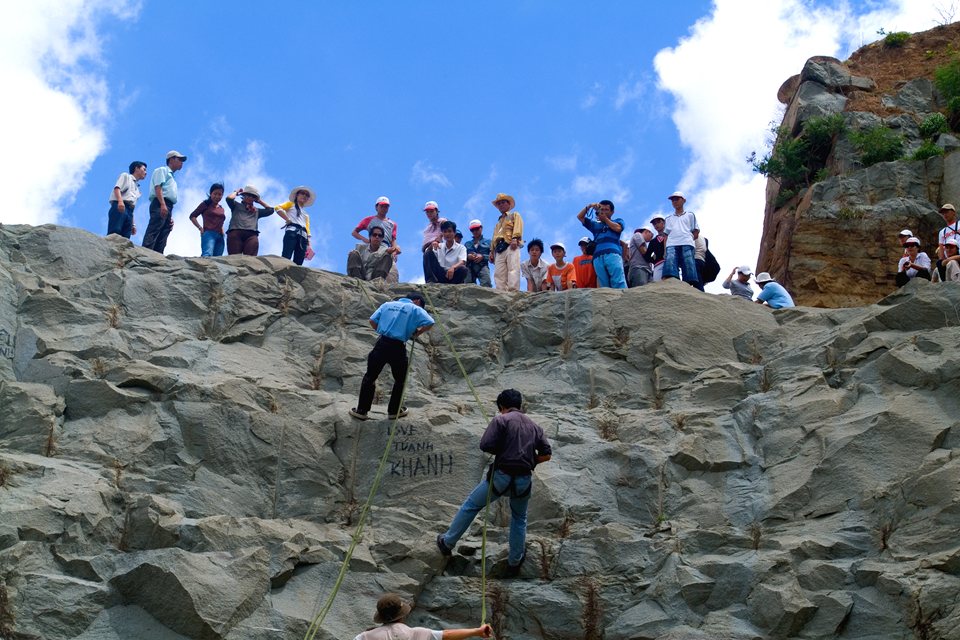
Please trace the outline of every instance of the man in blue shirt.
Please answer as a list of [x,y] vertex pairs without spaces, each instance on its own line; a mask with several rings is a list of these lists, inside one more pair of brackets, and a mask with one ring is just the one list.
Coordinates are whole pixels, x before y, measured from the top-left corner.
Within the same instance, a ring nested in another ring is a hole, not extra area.
[[389,364],[394,378],[394,384],[388,406],[388,418],[393,419],[407,415],[407,408],[400,406],[408,367],[406,344],[408,340],[430,330],[434,324],[434,320],[424,309],[424,298],[418,294],[414,293],[406,297],[387,302],[380,306],[369,319],[370,325],[381,336],[368,356],[367,370],[362,380],[357,407],[348,411],[350,415],[359,420],[369,420],[368,413],[372,404],[378,378],[384,367]]
[[468,280],[475,285],[479,280],[479,285],[485,287],[492,287],[488,263],[491,249],[490,241],[482,236],[482,223],[478,218],[470,221],[468,225],[473,237],[463,244],[467,250],[467,267],[469,272]]
[[143,239],[142,246],[163,254],[168,237],[173,227],[172,211],[178,200],[177,182],[174,177],[174,173],[182,168],[187,157],[174,149],[167,153],[165,166],[158,167],[153,173],[148,194],[149,202],[149,223]]
[[773,309],[790,308],[795,306],[793,299],[783,286],[778,283],[766,272],[760,272],[755,278],[756,283],[760,286],[761,290],[757,297],[756,302],[759,304],[766,304]]
[[[620,239],[625,224],[622,218],[611,218],[615,208],[611,200],[603,200],[598,203],[588,204],[576,215],[581,224],[593,233],[596,246],[593,256],[593,265],[596,272],[598,286],[603,287],[623,289],[627,289]],[[587,219],[587,212],[592,209],[596,212],[596,219]]]

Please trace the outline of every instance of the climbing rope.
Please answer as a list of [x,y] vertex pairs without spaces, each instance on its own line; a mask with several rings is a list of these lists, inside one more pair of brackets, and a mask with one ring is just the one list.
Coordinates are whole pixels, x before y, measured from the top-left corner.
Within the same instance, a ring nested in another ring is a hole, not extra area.
[[[371,505],[381,483],[400,417],[396,415],[392,423],[384,451],[380,458],[377,470],[358,520],[357,525],[334,585],[326,601],[312,620],[304,636],[304,640],[314,640],[332,606],[344,579],[354,552],[360,540]],[[440,319],[440,315],[425,288],[421,285],[420,290],[430,307],[447,345],[455,360],[476,401],[484,420],[489,422],[489,417],[484,409],[478,393],[465,369],[449,335]],[[481,560],[481,626],[486,624],[486,553],[487,525],[493,488],[493,473],[490,471],[482,527]],[[407,373],[402,390],[399,406],[403,407],[412,368],[414,349],[417,341],[413,340],[408,361]],[[375,304],[362,281],[358,280],[361,291],[371,304]]]
[[[493,469],[488,469],[487,492],[482,522],[481,551],[481,626],[486,623],[486,599],[487,593],[486,556],[487,526],[489,518],[489,509],[493,492],[493,482],[494,474]],[[476,401],[485,422],[489,425],[489,418],[484,409],[478,393],[465,369],[453,343],[441,320],[440,315],[425,287],[421,285],[420,290],[424,296],[434,315],[437,326],[439,327],[447,345],[454,357],[456,362]]]
[[[400,417],[399,410],[392,423],[384,451],[381,457],[365,503],[359,516],[356,528],[343,561],[337,578],[330,594],[318,613],[313,619],[305,635],[303,640],[314,640],[327,614],[331,608],[345,576],[354,552],[360,540],[373,499],[379,489],[396,431]],[[414,339],[408,359],[407,373],[401,394],[399,405],[402,409],[412,366],[416,342]]]

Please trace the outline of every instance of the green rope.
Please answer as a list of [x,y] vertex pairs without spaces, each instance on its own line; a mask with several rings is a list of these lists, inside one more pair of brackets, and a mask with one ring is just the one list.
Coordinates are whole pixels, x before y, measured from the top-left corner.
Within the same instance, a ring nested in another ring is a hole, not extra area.
[[[398,412],[392,423],[387,442],[367,497],[366,503],[361,511],[356,528],[332,590],[320,611],[311,622],[303,640],[314,640],[327,614],[331,608],[347,571],[354,551],[360,540],[372,502],[380,486],[400,417]],[[414,349],[417,342],[414,341],[408,361],[407,375],[404,382],[400,400],[400,406],[402,409],[412,366]]]
[[[487,591],[486,558],[487,526],[489,518],[489,511],[493,490],[493,473],[491,469],[488,473],[488,483],[486,500],[482,524],[481,555],[481,626],[486,623],[486,599]],[[453,355],[462,375],[473,394],[485,422],[489,424],[489,419],[484,409],[478,393],[465,369],[454,345],[440,318],[440,315],[425,287],[421,285],[420,289],[428,303],[449,349]]]

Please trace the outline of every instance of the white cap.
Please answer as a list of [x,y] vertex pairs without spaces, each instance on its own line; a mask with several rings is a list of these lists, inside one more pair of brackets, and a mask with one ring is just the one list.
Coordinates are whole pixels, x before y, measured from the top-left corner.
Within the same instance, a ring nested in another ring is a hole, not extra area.
[[943,244],[945,245],[949,244],[957,247],[960,248],[960,240],[959,240],[955,237],[950,237],[945,240]]
[[482,222],[478,219],[474,219],[470,221],[468,225],[468,229],[473,230],[471,229],[482,227]]
[[654,221],[658,219],[663,220],[665,221],[666,219],[664,215],[659,213],[657,213],[653,215],[649,221],[649,223],[652,227]]
[[916,244],[918,247],[922,245],[921,244],[920,240],[916,237],[911,236],[904,242],[904,246],[911,244]]
[[656,230],[649,225],[643,225],[640,230],[643,231],[647,231],[653,235],[656,235]]
[[764,283],[774,281],[768,272],[761,272],[755,276],[756,283]]
[[566,252],[566,248],[564,244],[561,242],[555,242],[550,245],[551,250],[556,247],[560,247],[562,249]]
[[682,198],[686,200],[684,193],[680,191],[674,191],[669,197],[668,195],[668,199],[672,199],[677,197]]
[[390,201],[388,197],[384,196],[380,196],[382,197],[377,198],[375,205],[383,204],[390,205]]
[[588,237],[586,236],[579,238],[578,245],[583,244],[588,244],[592,240]]
[[913,233],[908,229],[904,229],[900,232],[899,232],[898,236],[903,236],[912,237]]
[[178,151],[174,150],[170,150],[166,155],[166,159],[168,160],[172,158],[178,158],[186,162],[187,157]]
[[737,268],[737,271],[742,274],[749,276],[753,274],[752,270],[749,266],[745,265],[744,265]]
[[429,201],[424,204],[423,210],[426,211],[432,209],[439,211],[439,207],[437,202],[435,201]]

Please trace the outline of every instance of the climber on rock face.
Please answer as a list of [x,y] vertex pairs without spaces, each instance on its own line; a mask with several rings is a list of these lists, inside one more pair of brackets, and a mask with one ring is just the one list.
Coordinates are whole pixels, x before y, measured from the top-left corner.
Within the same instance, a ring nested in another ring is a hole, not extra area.
[[[536,465],[550,460],[552,451],[541,427],[521,412],[522,394],[514,389],[506,389],[497,396],[497,406],[500,413],[488,425],[480,441],[480,450],[495,455],[494,462],[488,470],[487,478],[479,483],[463,503],[447,531],[437,536],[436,545],[444,556],[450,556],[454,547],[478,513],[486,505],[489,492],[491,502],[509,494],[511,515],[507,577],[517,576],[525,559],[525,542],[527,509],[532,487],[532,473]],[[488,490],[492,475],[492,489]]]
[[404,601],[399,595],[392,593],[386,593],[377,601],[377,612],[374,617],[374,622],[381,624],[356,636],[353,640],[463,640],[474,637],[488,638],[492,636],[492,629],[490,625],[486,624],[476,628],[433,630],[421,627],[410,627],[405,624],[405,619],[409,614],[412,608],[410,604]]
[[413,293],[408,296],[387,302],[380,306],[369,319],[370,325],[381,336],[368,356],[367,369],[362,381],[357,407],[348,411],[350,415],[359,420],[369,420],[368,413],[372,405],[377,380],[384,367],[389,364],[394,378],[394,384],[388,406],[388,418],[393,419],[407,415],[407,409],[400,405],[402,398],[408,365],[406,341],[431,329],[434,324],[433,318],[423,309],[424,299],[419,294]]

